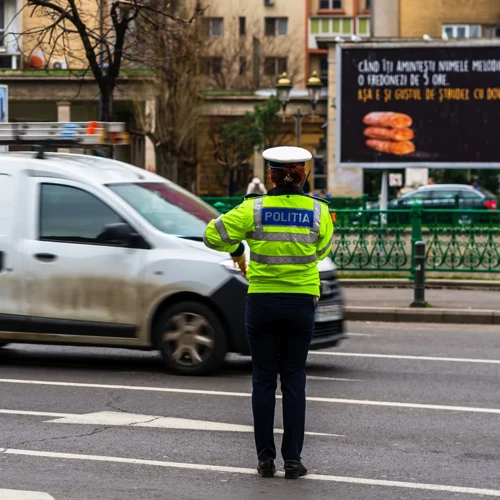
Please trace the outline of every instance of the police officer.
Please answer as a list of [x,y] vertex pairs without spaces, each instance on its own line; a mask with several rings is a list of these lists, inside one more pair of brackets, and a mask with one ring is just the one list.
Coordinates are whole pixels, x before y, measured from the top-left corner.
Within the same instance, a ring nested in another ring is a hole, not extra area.
[[[248,277],[249,286],[246,310],[246,328],[253,364],[253,390],[252,399],[255,439],[258,457],[258,473],[263,477],[274,477],[276,452],[273,433],[277,379],[279,373],[283,398],[283,414],[284,432],[281,451],[285,464],[285,477],[291,479],[308,474],[301,460],[304,437],[306,404],[305,389],[306,382],[305,365],[314,328],[315,311],[320,294],[320,283],[317,263],[330,253],[333,237],[333,226],[326,201],[304,195],[302,188],[305,178],[305,162],[311,159],[311,154],[305,149],[294,147],[277,147],[264,151],[263,156],[269,163],[271,181],[274,187],[265,195],[250,195],[236,208],[209,223],[204,236],[205,245],[213,249],[230,252],[235,262]],[[247,273],[243,241],[247,241],[250,248],[250,265]]]

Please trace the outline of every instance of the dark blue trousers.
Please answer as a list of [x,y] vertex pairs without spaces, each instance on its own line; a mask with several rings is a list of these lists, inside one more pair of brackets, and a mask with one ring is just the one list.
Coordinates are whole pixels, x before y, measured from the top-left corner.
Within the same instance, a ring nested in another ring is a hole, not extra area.
[[284,460],[300,460],[304,441],[306,402],[305,392],[306,380],[305,367],[314,327],[314,315],[317,299],[311,295],[299,294],[249,294],[247,299],[246,314],[246,328],[253,364],[253,373],[252,378],[253,386],[252,401],[256,447],[259,460],[276,457],[276,450],[273,433],[275,410],[275,397],[278,373],[280,377],[283,398],[283,414],[284,432],[281,451]]

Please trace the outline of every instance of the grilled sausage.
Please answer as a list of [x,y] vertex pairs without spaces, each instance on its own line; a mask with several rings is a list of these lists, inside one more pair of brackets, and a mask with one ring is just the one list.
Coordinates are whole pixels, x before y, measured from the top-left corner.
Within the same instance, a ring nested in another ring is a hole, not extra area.
[[370,138],[375,139],[385,140],[400,141],[411,141],[414,137],[414,133],[411,129],[407,128],[395,129],[391,129],[379,127],[369,127],[364,131],[364,135]]
[[406,155],[415,152],[415,147],[413,143],[408,141],[404,142],[397,142],[378,140],[374,139],[370,139],[366,141],[366,146],[377,151],[389,154],[398,155]]
[[405,114],[392,112],[371,112],[363,117],[363,123],[370,126],[374,127],[397,128],[395,129],[407,128],[411,127],[413,122],[411,117]]

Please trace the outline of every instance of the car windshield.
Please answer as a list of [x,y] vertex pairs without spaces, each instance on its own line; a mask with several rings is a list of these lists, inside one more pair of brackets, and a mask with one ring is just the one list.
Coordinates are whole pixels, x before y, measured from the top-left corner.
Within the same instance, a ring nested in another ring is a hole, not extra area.
[[107,186],[136,210],[149,222],[158,229],[168,234],[186,238],[201,239],[208,223],[219,215],[216,210],[193,195],[184,192],[178,188],[172,187],[164,183],[121,183],[119,184],[111,184]]

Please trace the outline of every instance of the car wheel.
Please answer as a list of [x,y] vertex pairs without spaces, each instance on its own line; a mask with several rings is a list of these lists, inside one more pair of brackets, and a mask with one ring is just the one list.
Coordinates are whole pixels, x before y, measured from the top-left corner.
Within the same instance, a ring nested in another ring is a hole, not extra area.
[[195,302],[182,302],[170,307],[160,318],[154,327],[154,336],[156,344],[162,354],[166,367],[175,373],[187,375],[197,375],[211,373],[220,367],[224,359],[227,349],[226,333],[222,324],[216,314],[206,305]]

